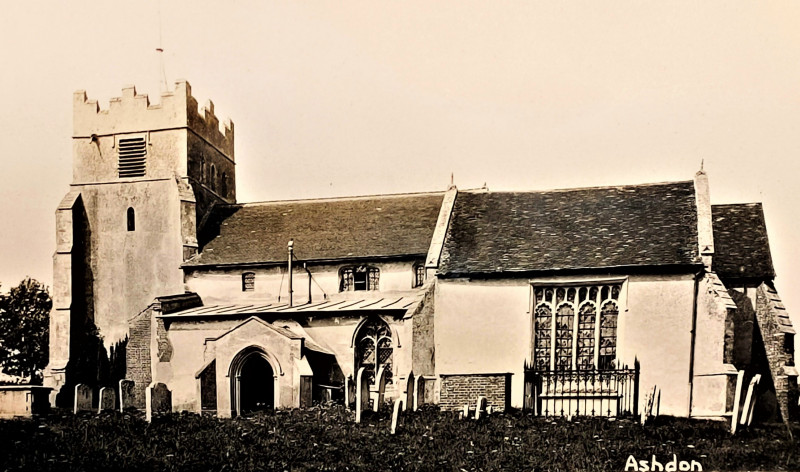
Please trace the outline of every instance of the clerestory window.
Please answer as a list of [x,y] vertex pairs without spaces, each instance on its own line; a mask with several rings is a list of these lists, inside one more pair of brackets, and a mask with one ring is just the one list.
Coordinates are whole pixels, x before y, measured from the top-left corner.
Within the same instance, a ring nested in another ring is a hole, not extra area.
[[375,291],[379,290],[380,269],[363,265],[361,266],[345,267],[340,270],[340,291]]
[[255,279],[255,273],[251,272],[246,272],[242,274],[242,292],[249,292],[254,291]]
[[587,285],[571,287],[561,286],[534,286],[534,368],[541,371],[554,370],[585,370],[614,368],[617,351],[617,324],[619,313],[619,299],[622,283]]
[[419,287],[423,285],[425,280],[425,267],[424,263],[419,262],[413,266],[414,274],[414,282],[413,287]]

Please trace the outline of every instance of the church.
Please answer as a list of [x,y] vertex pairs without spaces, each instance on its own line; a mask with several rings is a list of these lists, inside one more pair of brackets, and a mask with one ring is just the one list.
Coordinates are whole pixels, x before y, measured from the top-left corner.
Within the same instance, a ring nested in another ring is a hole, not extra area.
[[794,330],[773,283],[774,272],[761,204],[713,205],[707,175],[703,170],[685,181],[523,192],[449,188],[433,192],[247,203],[237,202],[233,122],[220,123],[211,101],[200,109],[187,81],[179,81],[155,106],[129,86],[103,110],[82,91],[74,93],[73,182],[57,209],[49,363],[44,376],[54,405],[70,405],[77,382],[98,389],[123,379],[133,380],[137,406],[145,407],[147,385],[164,384],[171,392],[172,409],[230,417],[270,408],[304,408],[321,401],[351,401],[357,375],[371,383],[380,372],[388,400],[403,394],[414,379],[424,390],[424,401],[446,410],[457,410],[483,396],[494,409],[524,408],[540,415],[619,415],[639,412],[649,392],[658,391],[660,413],[685,417],[727,417],[734,411],[738,372],[744,372],[745,383],[760,373],[756,404],[760,417],[789,419],[797,416],[797,371],[794,365]]

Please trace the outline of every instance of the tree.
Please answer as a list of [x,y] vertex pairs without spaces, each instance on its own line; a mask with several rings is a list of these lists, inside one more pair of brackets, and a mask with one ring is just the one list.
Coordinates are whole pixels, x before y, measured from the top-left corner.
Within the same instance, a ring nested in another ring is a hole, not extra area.
[[0,294],[0,369],[8,374],[29,377],[32,383],[42,381],[42,371],[49,359],[49,315],[52,305],[52,301],[46,286],[27,276],[18,286],[12,288],[8,294]]

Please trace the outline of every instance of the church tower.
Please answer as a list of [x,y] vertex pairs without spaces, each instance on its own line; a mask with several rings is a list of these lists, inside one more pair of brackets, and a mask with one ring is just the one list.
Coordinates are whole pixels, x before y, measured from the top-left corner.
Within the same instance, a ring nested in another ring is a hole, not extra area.
[[[150,105],[147,95],[138,95],[133,86],[123,88],[121,97],[111,99],[107,110],[101,110],[96,100],[88,100],[85,91],[75,92],[73,99],[73,183],[56,211],[57,248],[54,256],[53,305],[50,320],[50,363],[45,373],[45,384],[54,388],[51,404],[62,387],[74,388],[75,382],[91,383],[80,371],[80,364],[94,354],[81,352],[90,348],[87,336],[100,339],[107,349],[124,340],[128,333],[128,320],[143,310],[158,296],[184,293],[184,281],[180,265],[198,251],[198,237],[207,215],[216,204],[235,203],[234,127],[228,120],[221,129],[211,101],[200,112],[188,81],[177,81],[174,91],[162,95],[160,105]],[[63,391],[58,400],[61,405],[72,395]]]

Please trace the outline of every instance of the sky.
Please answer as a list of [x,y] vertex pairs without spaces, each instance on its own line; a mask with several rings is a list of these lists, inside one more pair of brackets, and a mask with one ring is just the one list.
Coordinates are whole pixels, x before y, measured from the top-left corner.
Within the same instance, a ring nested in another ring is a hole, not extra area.
[[[165,82],[188,79],[200,104],[212,98],[217,116],[234,120],[236,133],[237,197],[242,202],[315,197],[444,190],[453,178],[459,188],[488,186],[490,190],[529,190],[690,180],[702,164],[709,175],[712,203],[763,202],[779,290],[796,324],[800,327],[800,251],[797,219],[800,137],[800,1],[616,1],[611,3],[591,1],[317,1],[313,2],[156,0],[119,2],[77,0],[70,2],[4,2],[0,25],[0,95],[3,103],[0,124],[4,139],[0,185],[0,282],[5,290],[28,275],[51,286],[55,209],[71,183],[72,92],[82,89],[103,108],[130,83],[157,104]],[[163,71],[156,47],[163,47]]]

